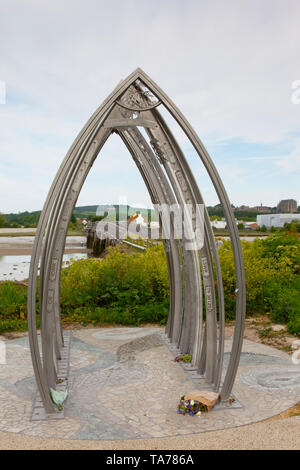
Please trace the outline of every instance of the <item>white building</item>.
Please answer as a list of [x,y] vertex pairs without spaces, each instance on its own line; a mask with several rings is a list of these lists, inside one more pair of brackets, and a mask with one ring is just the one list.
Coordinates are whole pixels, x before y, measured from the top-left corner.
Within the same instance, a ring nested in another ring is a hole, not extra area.
[[300,215],[299,213],[297,214],[271,214],[257,215],[257,223],[261,228],[264,224],[267,228],[276,227],[284,227],[284,224],[292,222],[294,220],[296,220],[300,222]]
[[[211,223],[212,227],[216,229],[226,229],[227,225],[225,218],[222,218],[222,220],[212,220]],[[240,221],[238,221],[235,217],[235,223],[238,225],[239,222],[242,222]]]
[[213,220],[212,222],[211,220],[211,224],[213,228],[220,229],[225,229],[227,224],[225,220],[223,221],[222,219],[221,221],[217,220]]
[[140,224],[142,226],[147,226],[147,222],[146,224],[144,217],[143,218],[142,214],[138,214],[137,218],[135,220],[136,224]]
[[150,227],[153,228],[158,229],[159,227],[159,222],[157,221],[151,221],[150,223]]

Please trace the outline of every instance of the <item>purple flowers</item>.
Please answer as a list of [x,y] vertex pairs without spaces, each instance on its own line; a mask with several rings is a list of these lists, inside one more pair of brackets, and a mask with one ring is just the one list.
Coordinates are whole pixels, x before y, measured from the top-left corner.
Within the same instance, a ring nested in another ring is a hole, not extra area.
[[189,354],[182,354],[177,356],[176,356],[174,360],[175,362],[179,362],[190,363],[192,359],[192,356]]
[[190,416],[196,416],[194,415],[200,416],[202,411],[207,411],[207,407],[203,404],[198,401],[194,400],[185,400],[185,396],[182,396],[178,405],[177,413],[185,415],[186,413]]

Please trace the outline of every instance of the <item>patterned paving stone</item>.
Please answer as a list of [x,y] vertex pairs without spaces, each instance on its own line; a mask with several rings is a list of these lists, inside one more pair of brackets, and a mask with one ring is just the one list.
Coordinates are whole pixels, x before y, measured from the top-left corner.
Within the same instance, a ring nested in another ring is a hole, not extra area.
[[[32,405],[36,390],[27,338],[6,341],[7,349],[7,364],[0,366],[0,430],[36,436],[76,439],[133,439],[182,435],[234,427],[265,419],[281,412],[300,400],[300,367],[293,365],[288,355],[271,347],[245,340],[236,382],[233,390],[238,406],[217,406],[209,413],[197,417],[181,416],[176,413],[177,404],[181,395],[202,386],[184,366],[174,362],[174,352],[167,347],[162,329],[157,327],[145,328],[97,328],[77,330],[72,334],[69,386],[69,393],[64,412],[64,419],[56,421],[31,421]],[[231,339],[227,338],[225,348],[224,368],[228,362]]]

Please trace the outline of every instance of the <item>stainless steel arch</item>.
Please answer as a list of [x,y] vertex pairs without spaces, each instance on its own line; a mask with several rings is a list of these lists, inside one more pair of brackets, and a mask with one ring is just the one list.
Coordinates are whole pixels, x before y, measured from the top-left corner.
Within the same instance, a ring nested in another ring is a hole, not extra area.
[[[222,387],[221,381],[224,346],[224,334],[225,316],[221,269],[208,214],[204,210],[204,243],[202,248],[190,250],[185,248],[185,241],[175,241],[173,231],[169,241],[164,242],[167,257],[171,292],[169,317],[166,331],[170,339],[185,352],[192,352],[194,364],[213,389],[221,392],[221,399],[226,400],[230,395],[236,374],[242,345],[245,313],[245,279],[242,254],[239,238],[230,203],[221,180],[213,163],[196,133],[173,103],[155,83],[141,70],[137,69],[127,79],[122,81],[92,116],[76,139],[65,158],[53,182],[41,215],[34,244],[30,270],[28,292],[28,321],[30,345],[33,365],[39,392],[47,413],[53,413],[57,411],[50,398],[50,388],[56,388],[58,362],[63,341],[60,318],[59,299],[60,272],[67,229],[72,212],[82,186],[96,157],[112,132],[117,132],[129,150],[140,171],[153,202],[169,204],[177,203],[182,207],[186,204],[203,204],[202,196],[182,151],[160,113],[159,106],[164,106],[175,119],[190,141],[201,159],[214,185],[223,208],[230,234],[235,263],[237,295],[236,308],[236,321],[231,356]],[[40,308],[42,357],[39,347],[36,325],[36,292],[38,281],[38,267],[40,254],[39,301]],[[191,230],[195,224],[195,211],[185,217]],[[204,300],[206,313],[205,332],[202,327],[202,313]],[[137,127],[144,127],[149,143],[143,135]],[[216,274],[217,302],[215,290],[214,267]],[[202,298],[202,278],[205,298]],[[217,331],[219,321],[219,340]]]
[[[140,132],[136,129],[132,129],[124,132],[120,132],[120,135],[128,147],[136,163],[148,189],[153,204],[166,204],[170,205],[175,204],[175,200],[168,182],[150,148]],[[165,249],[167,258],[170,284],[170,311],[166,331],[172,342],[177,343],[179,339],[183,313],[182,310],[182,284],[180,262],[179,247],[176,241],[172,235],[169,242],[165,241]],[[165,220],[162,216],[162,225],[165,226]]]

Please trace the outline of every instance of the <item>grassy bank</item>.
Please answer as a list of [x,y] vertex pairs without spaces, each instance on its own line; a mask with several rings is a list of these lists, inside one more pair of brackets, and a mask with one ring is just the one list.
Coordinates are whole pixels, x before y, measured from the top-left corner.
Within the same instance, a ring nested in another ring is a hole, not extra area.
[[35,236],[35,232],[9,232],[9,230],[6,234],[6,232],[0,232],[0,237],[25,237],[29,236],[33,237]]
[[[90,259],[78,260],[62,271],[61,280],[61,310],[64,323],[77,322],[85,325],[92,324],[114,323],[128,325],[136,325],[153,322],[166,323],[169,307],[169,289],[166,259],[162,243],[142,251],[127,251],[121,246],[111,249],[105,259]],[[277,233],[263,240],[257,239],[252,242],[242,242],[246,273],[247,297],[247,316],[266,315],[273,322],[286,324],[290,333],[300,335],[300,240],[293,234]],[[10,282],[4,282],[0,287],[0,332],[26,329],[26,298],[27,294],[25,286],[17,286]],[[230,242],[224,242],[219,252],[223,278],[227,321],[235,318],[235,280],[233,259]]]
[[[271,234],[271,232],[269,231],[265,232],[256,230],[239,230],[239,236],[242,237],[265,237]],[[215,237],[229,237],[229,231],[224,229],[224,230],[219,229],[213,231]]]
[[[8,228],[7,231],[8,232],[0,232],[0,237],[27,237],[31,236],[31,237],[36,235],[36,233],[35,231],[31,232],[27,231],[25,232],[19,231],[21,232],[10,232]],[[75,231],[69,230],[67,234],[67,236],[84,236],[85,234],[81,231]]]

